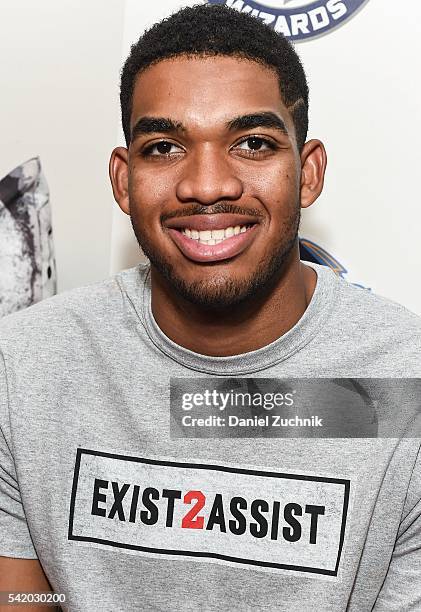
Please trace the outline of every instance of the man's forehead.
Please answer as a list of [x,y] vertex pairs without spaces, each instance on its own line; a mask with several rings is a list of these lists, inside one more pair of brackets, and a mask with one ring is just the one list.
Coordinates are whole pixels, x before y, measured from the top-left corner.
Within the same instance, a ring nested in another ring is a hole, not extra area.
[[163,60],[150,66],[141,73],[136,80],[133,95],[131,128],[144,116],[167,117],[186,126],[213,125],[222,128],[232,119],[238,116],[266,111],[276,113],[286,125],[290,123],[287,110],[282,100],[278,78],[276,72],[254,61],[226,56],[206,57],[180,57]]

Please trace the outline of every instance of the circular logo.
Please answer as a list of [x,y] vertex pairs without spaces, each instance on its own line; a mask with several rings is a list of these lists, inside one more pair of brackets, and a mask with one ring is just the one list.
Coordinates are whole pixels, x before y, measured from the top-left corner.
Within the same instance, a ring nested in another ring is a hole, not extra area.
[[325,34],[351,18],[368,0],[230,0],[208,0],[208,4],[224,4],[241,12],[247,13],[258,18],[278,32],[283,34],[292,41],[301,41]]

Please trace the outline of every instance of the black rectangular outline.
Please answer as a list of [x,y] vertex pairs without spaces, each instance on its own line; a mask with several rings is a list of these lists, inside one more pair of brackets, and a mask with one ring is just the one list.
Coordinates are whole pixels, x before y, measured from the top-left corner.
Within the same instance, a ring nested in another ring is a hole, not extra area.
[[[223,560],[236,563],[254,566],[305,572],[337,577],[344,542],[350,491],[350,480],[335,478],[290,474],[230,467],[211,464],[200,464],[159,460],[115,454],[88,449],[78,448],[76,456],[70,506],[68,540],[92,542],[120,548],[158,554],[179,555]],[[327,570],[323,568],[318,568],[249,560],[211,552],[181,551],[145,547],[129,544],[125,544],[88,536],[78,536],[73,534],[73,526],[76,495],[82,454],[97,456],[152,465],[159,465],[167,467],[177,467],[220,471],[224,472],[257,476],[266,476],[286,479],[339,484],[344,486],[344,498],[341,528],[337,558],[334,570]]]

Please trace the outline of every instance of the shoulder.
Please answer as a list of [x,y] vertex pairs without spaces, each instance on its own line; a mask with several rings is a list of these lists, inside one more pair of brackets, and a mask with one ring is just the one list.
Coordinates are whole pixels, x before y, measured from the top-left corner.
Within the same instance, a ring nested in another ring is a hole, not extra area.
[[321,273],[325,283],[330,283],[335,289],[335,298],[329,306],[327,322],[318,337],[320,342],[327,344],[335,350],[338,358],[343,359],[350,371],[358,365],[371,375],[392,376],[420,376],[421,332],[421,318],[397,302],[381,296],[369,290],[358,287],[337,276],[330,269]]
[[7,316],[0,320],[0,348],[6,353],[24,352],[27,347],[42,347],[60,345],[66,338],[79,336],[98,326],[107,329],[108,322],[121,316],[123,300],[121,277],[137,274],[137,267],[124,271],[108,279],[67,291],[53,297],[46,299],[23,310]]
[[[337,275],[329,268],[312,263],[310,267],[315,268],[319,278],[315,296],[323,315],[314,346],[315,354],[328,370],[332,370],[345,376],[361,377],[400,378],[421,377],[420,355],[421,351],[421,318],[397,302],[378,295],[374,292],[354,285]],[[329,361],[333,355],[333,363]]]
[[338,279],[339,287],[338,315],[347,321],[350,325],[373,330],[375,327],[384,334],[390,334],[398,336],[412,334],[421,335],[421,317],[395,301],[379,295],[371,291],[352,284],[341,278]]
[[304,264],[314,269],[318,276],[319,293],[323,294],[324,301],[332,299],[332,303],[323,305],[330,308],[330,318],[336,321],[340,319],[344,326],[361,327],[383,326],[384,331],[394,331],[421,332],[421,317],[397,302],[377,294],[371,290],[352,284],[337,274],[331,269],[326,266],[305,261]]

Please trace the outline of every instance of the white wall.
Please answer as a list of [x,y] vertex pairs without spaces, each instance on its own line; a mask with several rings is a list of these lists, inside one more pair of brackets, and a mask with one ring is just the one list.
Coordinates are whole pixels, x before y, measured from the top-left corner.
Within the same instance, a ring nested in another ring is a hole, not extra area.
[[110,153],[115,144],[115,137],[118,121],[118,92],[124,4],[118,1],[106,2],[102,0],[15,0],[2,3],[0,27],[0,67],[1,97],[0,130],[1,137],[0,162],[0,178],[27,159],[39,155],[50,188],[59,290],[67,289],[108,276],[111,239],[112,192],[109,186],[107,165]]
[[[419,174],[418,142],[421,136],[421,87],[418,77],[418,63],[421,56],[421,3],[417,0],[394,2],[390,0],[369,0],[359,13],[341,27],[325,36],[298,44],[297,49],[303,60],[309,79],[311,91],[310,137],[318,137],[326,143],[329,159],[325,191],[313,208],[304,211],[301,235],[324,247],[348,269],[347,279],[404,304],[421,315],[421,293],[417,285],[420,250],[418,239],[421,229],[421,216],[416,179]],[[146,27],[181,6],[194,3],[168,0],[157,3],[126,0],[125,27],[122,60],[129,53],[129,43],[134,42]],[[134,264],[140,256],[129,222],[119,210],[115,209],[113,219],[112,271]],[[123,144],[121,130],[117,140]]]
[[417,178],[419,174],[419,158],[418,143],[421,136],[421,87],[418,76],[418,65],[421,54],[421,3],[417,0],[394,2],[387,0],[370,0],[356,16],[336,31],[316,40],[303,43],[297,46],[309,76],[311,93],[310,137],[321,137],[328,149],[329,163],[324,194],[311,210],[306,211],[302,234],[322,245],[349,269],[348,279],[372,288],[376,292],[400,302],[421,315],[421,292],[416,281],[419,275],[421,215]]

